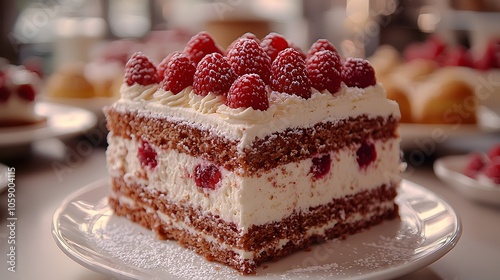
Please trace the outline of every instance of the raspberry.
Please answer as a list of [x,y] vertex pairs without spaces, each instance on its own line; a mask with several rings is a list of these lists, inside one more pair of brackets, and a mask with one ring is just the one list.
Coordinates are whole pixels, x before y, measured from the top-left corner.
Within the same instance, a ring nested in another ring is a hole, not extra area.
[[473,60],[471,54],[463,47],[459,46],[447,52],[443,62],[443,65],[448,66],[458,66],[469,67],[473,67]]
[[245,74],[255,73],[258,74],[265,83],[269,83],[271,61],[269,57],[255,40],[245,38],[237,40],[233,47],[227,55],[228,61],[237,76],[241,76]]
[[141,52],[138,52],[133,54],[126,64],[125,69],[125,81],[127,85],[131,86],[135,83],[137,83],[144,86],[154,84],[159,82],[156,68],[152,62]]
[[204,165],[198,164],[200,165],[195,166],[194,173],[194,179],[197,186],[204,189],[209,189],[214,190],[217,184],[221,181],[222,177],[221,173],[217,166],[213,164]]
[[438,61],[441,60],[446,47],[445,43],[439,38],[434,36],[428,38],[425,42],[421,43],[413,43],[408,45],[404,51],[403,57],[404,55],[405,60],[410,61],[416,59],[426,59]]
[[492,68],[496,68],[500,67],[500,39],[495,40],[489,41],[483,54],[474,64],[474,68],[481,70],[488,70]]
[[285,37],[277,33],[272,32],[267,35],[262,39],[261,44],[260,44],[263,50],[267,53],[271,60],[271,62],[275,60],[280,51],[284,50],[289,47],[288,41],[287,41]]
[[472,178],[476,178],[479,172],[483,169],[485,165],[485,161],[481,153],[475,153],[470,155],[467,165],[463,171],[463,173],[467,176]]
[[320,179],[324,177],[330,171],[331,167],[331,158],[329,154],[325,154],[327,155],[312,158],[312,165],[310,169],[310,173],[314,175],[313,176],[314,180]]
[[6,74],[2,71],[0,71],[0,102],[5,102],[9,99],[10,95],[10,91],[8,89],[6,85]]
[[39,78],[43,78],[43,69],[42,71],[43,66],[42,65],[43,63],[41,59],[33,56],[26,59],[23,64],[24,64],[25,69],[36,74]]
[[10,93],[8,89],[5,85],[0,85],[0,102],[7,102],[10,96]]
[[498,158],[496,158],[496,159],[492,161],[484,167],[483,174],[493,181],[496,184],[500,184],[500,159]]
[[323,50],[315,53],[307,60],[306,64],[308,76],[310,79],[313,87],[320,91],[327,90],[333,94],[339,90],[341,83],[340,71],[341,67],[340,55],[338,53],[327,50]]
[[165,73],[163,81],[163,89],[167,91],[171,91],[173,94],[177,94],[185,88],[189,86],[193,85],[193,79],[196,69],[194,65],[186,55],[179,53],[173,55],[168,63],[166,67]]
[[495,145],[489,149],[488,153],[488,157],[490,160],[494,160],[495,158],[500,157],[500,144],[497,144]]
[[272,90],[300,96],[306,99],[311,98],[311,82],[307,74],[306,66],[304,61],[298,52],[291,48],[287,48],[279,53],[278,55],[271,65],[271,86]]
[[250,39],[256,41],[260,46],[261,41],[258,39],[256,35],[250,32],[248,32],[244,34],[237,39],[235,40],[227,47],[226,52],[229,53],[232,49],[233,48],[235,43],[239,41],[241,39],[245,38]]
[[341,72],[341,76],[343,81],[346,85],[350,87],[354,87],[365,88],[376,84],[375,72],[373,68],[368,61],[361,58],[355,58],[351,57],[347,58],[342,67]]
[[427,51],[430,56],[430,59],[437,59],[442,55],[446,48],[446,45],[444,41],[440,38],[436,36],[430,36],[426,41],[424,45],[425,47],[425,51]]
[[157,154],[156,152],[147,141],[143,140],[142,139],[140,145],[139,143],[138,152],[138,158],[140,163],[142,167],[147,167],[153,169],[157,166]]
[[377,153],[375,147],[373,143],[364,142],[358,149],[356,152],[356,159],[361,170],[365,168],[376,159],[377,155]]
[[291,42],[289,42],[289,47],[292,48],[297,51],[304,60],[306,60],[307,57],[303,50],[299,47]]
[[213,53],[205,56],[199,63],[196,68],[193,80],[193,89],[198,95],[205,96],[212,92],[217,95],[225,95],[236,78],[237,77],[225,57],[218,53]]
[[20,98],[24,99],[29,102],[34,102],[36,93],[32,85],[28,84],[21,84],[17,89],[17,94],[18,94]]
[[266,111],[269,107],[269,101],[268,99],[264,81],[260,78],[258,74],[245,74],[236,79],[229,90],[226,101],[226,105],[231,108],[239,108],[241,107],[246,108],[251,107],[256,110]]
[[183,51],[195,64],[198,64],[202,59],[204,57],[208,54],[215,53],[223,54],[222,48],[218,47],[210,34],[204,31],[201,31],[190,39]]
[[314,43],[312,44],[307,54],[307,58],[309,58],[313,56],[316,53],[320,51],[327,50],[331,51],[335,53],[338,53],[337,49],[335,47],[332,43],[325,39],[319,39]]
[[175,51],[166,56],[158,65],[157,68],[157,75],[159,78],[159,80],[163,80],[164,78],[165,70],[167,67],[168,63],[174,55],[182,54],[180,52],[176,51]]

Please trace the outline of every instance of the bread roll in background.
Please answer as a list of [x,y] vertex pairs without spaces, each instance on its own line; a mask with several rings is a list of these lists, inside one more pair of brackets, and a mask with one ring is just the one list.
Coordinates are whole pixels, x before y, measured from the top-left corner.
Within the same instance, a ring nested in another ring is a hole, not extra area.
[[403,86],[393,84],[385,87],[387,94],[387,99],[393,100],[397,102],[399,106],[401,114],[401,122],[406,123],[410,123],[414,122],[413,117],[413,112],[408,95],[407,89]]
[[445,67],[436,71],[423,82],[416,86],[414,94],[411,99],[414,106],[414,120],[419,123],[430,124],[476,124],[476,114],[478,102],[473,87],[468,80],[466,76],[468,72],[463,69],[456,67]]
[[49,77],[46,86],[46,94],[51,97],[58,98],[94,98],[96,95],[93,85],[84,77],[84,64],[76,63],[70,63],[62,66],[53,74]]
[[114,84],[116,80],[120,80],[120,86],[123,81],[124,73],[124,66],[121,62],[117,61],[93,61],[95,62],[88,63],[85,67],[84,74],[86,78],[94,87],[96,93],[96,97],[103,97],[107,98],[112,97],[119,98],[119,90],[117,90]]
[[416,59],[404,63],[393,69],[391,76],[392,81],[400,82],[402,80],[413,83],[421,81],[425,79],[430,75],[434,73],[440,66],[434,61],[425,59]]
[[378,47],[374,54],[370,57],[368,59],[375,71],[377,80],[382,83],[386,80],[386,77],[392,73],[394,69],[402,63],[402,60],[398,51],[393,47],[389,45],[383,45]]

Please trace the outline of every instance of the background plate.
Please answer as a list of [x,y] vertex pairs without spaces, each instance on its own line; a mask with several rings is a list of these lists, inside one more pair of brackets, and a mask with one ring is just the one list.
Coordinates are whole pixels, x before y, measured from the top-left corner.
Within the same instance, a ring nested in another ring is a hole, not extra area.
[[47,96],[43,96],[44,100],[50,102],[56,103],[69,106],[81,108],[89,111],[95,114],[99,119],[104,118],[103,108],[110,105],[119,99],[119,97],[104,97],[82,98],[58,98]]
[[446,183],[450,187],[454,189],[466,197],[473,200],[490,204],[500,205],[500,186],[495,187],[487,185],[480,181],[471,178],[461,173],[461,172],[466,166],[468,161],[469,155],[460,155],[448,156],[437,159],[434,163],[434,169],[436,176]]
[[35,111],[38,115],[46,117],[46,123],[40,124],[12,127],[0,128],[0,147],[5,146],[17,146],[30,143],[34,141],[41,140],[53,137],[67,137],[76,135],[85,131],[91,128],[96,124],[97,120],[96,116],[90,111],[75,107],[45,102],[38,102],[35,106]]

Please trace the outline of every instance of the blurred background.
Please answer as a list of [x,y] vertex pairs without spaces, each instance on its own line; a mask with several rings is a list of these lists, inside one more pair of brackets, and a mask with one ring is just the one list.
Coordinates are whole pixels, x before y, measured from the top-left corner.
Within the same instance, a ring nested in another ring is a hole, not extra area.
[[[380,44],[389,44],[402,51],[413,42],[423,41],[431,35],[438,35],[449,45],[461,45],[478,53],[491,38],[500,36],[500,30],[495,24],[499,22],[500,0],[448,0],[438,1],[416,0],[255,0],[251,1],[233,0],[47,0],[1,1],[1,33],[0,56],[7,58],[12,64],[27,64],[41,62],[43,73],[49,74],[60,65],[72,61],[88,62],[102,55],[117,55],[127,47],[134,48],[132,42],[143,44],[142,49],[150,52],[153,57],[180,47],[194,34],[201,30],[208,30],[222,47],[226,47],[230,42],[246,32],[252,32],[261,38],[271,31],[281,33],[297,45],[305,49],[318,38],[328,38],[346,55],[371,56]],[[107,46],[114,51],[104,54]],[[115,40],[123,43],[110,46]]]
[[[11,64],[22,65],[40,75],[45,83],[42,93],[56,98],[67,97],[83,98],[102,97],[117,98],[119,85],[122,81],[124,64],[131,53],[141,50],[157,64],[170,52],[182,49],[191,36],[202,30],[207,30],[223,48],[246,32],[251,32],[261,38],[270,32],[282,33],[292,43],[306,51],[316,39],[325,38],[334,43],[342,55],[369,58],[377,72],[377,78],[387,88],[389,98],[400,102],[404,123],[446,123],[442,116],[443,111],[427,113],[426,101],[420,92],[434,91],[421,82],[439,75],[439,92],[451,87],[454,92],[462,92],[441,102],[463,100],[470,95],[475,95],[474,103],[467,110],[474,113],[472,118],[461,116],[463,123],[478,123],[476,116],[477,105],[487,104],[494,113],[500,112],[500,45],[500,0],[445,0],[441,1],[419,0],[249,0],[52,0],[18,1],[1,1],[1,33],[0,56]],[[89,89],[63,87],[65,78],[80,79]],[[468,84],[456,84],[457,74],[449,70],[458,68]],[[489,92],[481,97],[478,87],[482,83]],[[488,123],[489,129],[500,129],[500,121],[494,124]],[[58,76],[58,82],[50,82],[53,75]],[[439,118],[424,118],[436,113]],[[463,72],[464,68],[474,72]]]

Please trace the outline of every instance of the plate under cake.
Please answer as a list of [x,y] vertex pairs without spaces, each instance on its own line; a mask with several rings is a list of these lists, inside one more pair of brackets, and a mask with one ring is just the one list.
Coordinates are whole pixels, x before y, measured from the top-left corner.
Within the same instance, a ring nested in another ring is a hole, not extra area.
[[[270,34],[260,42],[247,34],[235,41],[225,55],[213,42],[206,32],[195,35],[184,51],[167,58],[156,67],[143,54],[135,54],[128,63],[120,100],[105,109],[109,130],[107,156],[112,192],[108,200],[115,213],[154,230],[159,238],[173,239],[211,260],[226,264],[246,274],[254,273],[257,266],[267,261],[277,259],[321,241],[345,236],[368,228],[385,220],[397,217],[398,209],[394,201],[400,181],[400,138],[398,133],[399,109],[396,103],[387,99],[383,88],[376,82],[370,65],[363,59],[341,58],[329,42],[321,40],[313,44],[307,56],[292,48],[287,48],[275,54],[266,45],[280,35]],[[326,86],[317,80],[320,75],[331,77]],[[174,83],[189,75],[193,77],[186,82]],[[258,67],[245,67],[257,60]],[[193,50],[206,50],[206,54],[196,57],[201,52]],[[212,49],[206,46],[207,42],[212,42]]]

